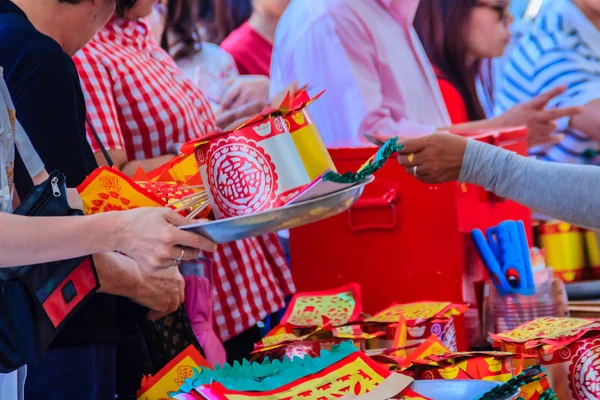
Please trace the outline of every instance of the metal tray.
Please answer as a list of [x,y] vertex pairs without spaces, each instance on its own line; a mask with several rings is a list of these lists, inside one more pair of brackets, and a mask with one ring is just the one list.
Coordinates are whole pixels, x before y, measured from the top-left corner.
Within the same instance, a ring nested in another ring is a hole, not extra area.
[[[411,384],[410,388],[417,393],[423,396],[436,400],[475,400],[501,384],[497,382],[473,380],[421,380],[415,381]],[[509,400],[516,399],[520,392],[516,388],[515,393],[501,400]]]
[[342,190],[320,197],[299,203],[244,216],[234,217],[215,221],[198,223],[181,227],[181,229],[192,231],[208,238],[217,243],[225,243],[302,226],[328,218],[343,212],[351,207],[361,195],[365,186],[373,181],[374,177],[370,177],[364,181]]

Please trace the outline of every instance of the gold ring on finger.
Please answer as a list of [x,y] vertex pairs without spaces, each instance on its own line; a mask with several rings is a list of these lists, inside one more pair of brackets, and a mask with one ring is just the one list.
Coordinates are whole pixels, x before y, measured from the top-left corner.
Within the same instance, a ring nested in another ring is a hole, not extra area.
[[178,262],[182,261],[185,255],[185,248],[183,248],[182,247],[181,252],[180,256],[176,259],[176,262]]

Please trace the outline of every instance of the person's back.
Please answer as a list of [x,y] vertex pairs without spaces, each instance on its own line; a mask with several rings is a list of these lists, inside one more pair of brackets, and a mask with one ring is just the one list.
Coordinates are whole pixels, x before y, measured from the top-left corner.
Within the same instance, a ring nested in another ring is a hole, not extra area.
[[[56,41],[38,31],[22,10],[10,1],[1,1],[0,6],[0,63],[4,68],[4,76],[17,112],[17,118],[22,124],[32,143],[48,170],[59,170],[67,176],[69,188],[80,184],[97,165],[85,136],[85,103],[74,64]],[[27,398],[40,398],[47,395],[48,384],[60,385],[66,379],[84,379],[84,375],[72,375],[76,372],[91,374],[97,361],[94,357],[101,357],[105,354],[99,349],[104,344],[114,344],[119,339],[116,327],[114,296],[99,294],[93,297],[68,323],[53,343],[51,348],[37,364],[29,365],[29,376],[26,387]],[[17,179],[15,185],[20,197],[26,196],[27,183]],[[26,177],[25,171],[15,171],[15,177]],[[107,392],[112,389],[107,381]]]
[[[545,91],[563,85],[568,87],[567,91],[550,102],[550,107],[584,106],[583,118],[587,112],[587,105],[600,99],[600,45],[600,32],[571,0],[558,0],[545,3],[535,22],[527,29],[508,55],[504,64],[503,79],[499,86],[496,101],[495,113],[499,114],[519,103],[527,101]],[[600,157],[595,156],[599,148],[596,138],[578,128],[586,126],[575,123],[580,117],[576,117],[570,120],[566,119],[559,121],[558,132],[564,134],[565,138],[558,145],[537,147],[531,150],[530,155],[544,160],[582,164],[600,164]]]
[[[52,130],[52,121],[45,120],[36,108],[39,104],[29,103],[30,90],[37,90],[48,79],[60,81],[62,91],[39,101],[49,108],[47,115],[53,115],[55,120],[65,115],[70,119],[77,118],[80,124],[85,124],[85,106],[70,110],[71,114],[66,115],[63,109],[53,107],[62,103],[52,101],[52,97],[83,97],[79,84],[77,71],[70,57],[65,53],[57,42],[36,30],[24,14],[10,2],[0,2],[0,65],[4,66],[4,77],[17,111],[17,117],[30,135],[35,136],[40,130],[40,124],[44,125],[47,132],[57,132]],[[83,125],[81,125],[82,136],[77,139],[81,146],[72,150],[70,157],[57,157],[52,155],[60,147],[58,138],[48,139],[33,137],[34,145],[44,139],[44,146],[37,145],[36,149],[42,158],[53,157],[57,163],[53,167],[62,171],[75,170],[67,176],[69,188],[80,184],[96,165],[91,151],[85,139]],[[78,166],[84,166],[84,168],[73,168],[73,158],[77,159]],[[32,114],[38,114],[40,118],[32,118]],[[17,190],[20,185],[17,181]]]
[[377,133],[390,135],[430,133],[438,126],[447,126],[450,122],[432,70],[412,27],[412,21],[418,2],[414,0],[394,2],[385,0],[327,0],[316,2],[293,0],[282,17],[276,35],[271,74],[271,94],[277,93],[296,79],[301,84],[309,84],[315,91],[328,90],[310,111],[328,146],[365,146],[364,133]]

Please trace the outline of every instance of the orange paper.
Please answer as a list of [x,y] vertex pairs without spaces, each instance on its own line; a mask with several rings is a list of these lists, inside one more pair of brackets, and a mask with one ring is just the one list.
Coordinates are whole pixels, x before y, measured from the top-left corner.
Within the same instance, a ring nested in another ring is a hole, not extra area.
[[94,214],[102,212],[127,210],[140,207],[164,207],[167,203],[158,197],[145,190],[131,179],[121,172],[115,169],[107,167],[101,167],[92,172],[77,189],[83,202],[84,210],[85,214]]
[[210,368],[209,364],[205,360],[194,346],[190,345],[187,349],[172,360],[155,376],[145,377],[142,383],[142,387],[138,392],[138,400],[156,400],[169,399],[168,393],[178,391],[185,379],[193,377],[193,368]]

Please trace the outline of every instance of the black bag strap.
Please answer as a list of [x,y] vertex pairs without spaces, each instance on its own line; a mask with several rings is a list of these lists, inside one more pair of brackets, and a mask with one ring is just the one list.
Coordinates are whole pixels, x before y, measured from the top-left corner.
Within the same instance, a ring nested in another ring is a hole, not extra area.
[[101,151],[107,162],[108,166],[112,168],[114,164],[108,152],[100,139],[100,138],[97,132],[88,117],[86,115],[86,122],[91,131],[93,136],[101,150]]

